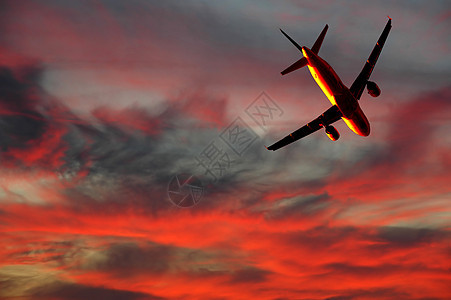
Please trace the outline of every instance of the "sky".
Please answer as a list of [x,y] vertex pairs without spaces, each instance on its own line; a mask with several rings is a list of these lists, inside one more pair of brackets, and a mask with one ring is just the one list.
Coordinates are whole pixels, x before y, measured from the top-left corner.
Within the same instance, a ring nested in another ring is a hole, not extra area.
[[[1,1],[0,6],[0,245],[0,299],[438,299],[451,299],[451,113],[451,5],[449,1],[164,1],[139,0],[59,1]],[[265,147],[320,115],[331,105],[305,68],[281,77],[280,72],[303,55],[278,31],[281,27],[300,44],[311,47],[326,23],[330,26],[320,52],[348,87],[358,75],[390,16],[393,26],[371,78],[383,91],[377,99],[365,92],[359,102],[371,125],[370,137],[356,136],[342,121],[335,123],[341,138],[333,143],[321,130],[276,152],[266,151]]]

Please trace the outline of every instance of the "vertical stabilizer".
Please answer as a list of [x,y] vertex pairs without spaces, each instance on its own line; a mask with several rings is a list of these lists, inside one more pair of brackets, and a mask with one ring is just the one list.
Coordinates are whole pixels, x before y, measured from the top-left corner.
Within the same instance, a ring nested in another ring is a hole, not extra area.
[[316,54],[318,54],[319,51],[325,36],[328,29],[328,25],[326,24],[320,35],[319,35],[312,48],[310,49]]

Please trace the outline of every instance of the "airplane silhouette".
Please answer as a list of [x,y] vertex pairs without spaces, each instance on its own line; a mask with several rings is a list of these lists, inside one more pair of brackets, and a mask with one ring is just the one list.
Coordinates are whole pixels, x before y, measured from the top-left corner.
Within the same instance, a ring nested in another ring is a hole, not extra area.
[[362,70],[349,89],[343,83],[330,65],[318,55],[319,51],[328,28],[327,23],[311,49],[304,46],[302,47],[297,43],[280,28],[281,32],[303,53],[303,57],[281,72],[282,76],[305,66],[307,66],[314,79],[332,104],[332,106],[317,118],[268,147],[266,149],[274,151],[294,142],[324,127],[327,135],[332,141],[336,141],[340,136],[338,130],[330,124],[342,119],[348,127],[355,133],[362,136],[368,136],[370,133],[370,125],[358,102],[366,86],[370,95],[374,97],[378,97],[381,91],[377,84],[369,80],[371,74],[384,45],[391,28],[391,17],[389,19],[383,31],[364,66]]

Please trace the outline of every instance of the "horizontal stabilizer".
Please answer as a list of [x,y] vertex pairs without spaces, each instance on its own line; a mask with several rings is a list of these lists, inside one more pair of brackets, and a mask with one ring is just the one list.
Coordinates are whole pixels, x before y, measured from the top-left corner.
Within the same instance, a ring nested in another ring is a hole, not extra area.
[[[282,75],[292,72],[307,65],[308,63],[306,58],[304,57],[303,57],[297,61],[281,72]],[[318,37],[313,46],[311,50],[317,55],[321,46],[325,36],[328,29],[328,25],[326,24],[324,28]],[[280,30],[285,37],[290,40],[290,41],[302,54],[302,47],[287,34],[281,29]]]
[[281,72],[282,75],[284,75],[291,72],[303,67],[307,65],[308,63],[306,58],[304,57],[303,57],[297,61]]
[[287,34],[281,29],[280,30],[286,38],[290,40],[301,53],[302,53],[302,47],[298,44]]

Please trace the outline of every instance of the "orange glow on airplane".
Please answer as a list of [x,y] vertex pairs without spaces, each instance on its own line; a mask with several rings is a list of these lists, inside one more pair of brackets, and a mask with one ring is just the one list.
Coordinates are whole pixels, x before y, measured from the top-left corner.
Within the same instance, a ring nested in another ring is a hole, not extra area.
[[385,27],[362,70],[350,88],[347,88],[342,82],[339,77],[330,65],[318,55],[319,50],[328,28],[327,24],[311,49],[304,46],[302,47],[298,44],[282,30],[281,31],[302,53],[304,57],[300,59],[280,73],[284,75],[305,66],[307,66],[313,78],[331,103],[333,106],[317,118],[299,129],[291,133],[266,149],[274,151],[306,136],[324,127],[329,138],[334,141],[339,138],[339,132],[330,124],[342,119],[353,132],[361,136],[368,136],[370,133],[370,126],[369,121],[360,107],[358,102],[366,86],[370,96],[377,97],[380,95],[380,89],[377,84],[369,80],[371,74],[388,36],[391,26],[391,19],[390,17]]

